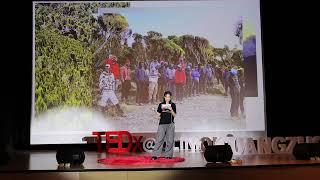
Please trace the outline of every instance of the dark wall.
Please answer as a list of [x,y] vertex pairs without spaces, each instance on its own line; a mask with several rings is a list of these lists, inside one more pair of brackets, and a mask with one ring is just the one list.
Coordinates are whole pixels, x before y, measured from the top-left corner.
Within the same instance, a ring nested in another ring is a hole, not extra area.
[[1,47],[2,51],[1,66],[1,76],[4,80],[1,84],[1,96],[4,101],[1,107],[1,111],[5,118],[1,118],[1,140],[0,148],[9,143],[18,148],[26,148],[29,144],[29,135],[31,104],[32,72],[32,2],[30,1],[21,2],[13,4],[7,4],[3,4],[4,10],[0,13],[3,13],[2,17],[4,17],[3,25],[1,29],[2,39]]
[[[317,79],[317,69],[314,65],[318,59],[317,51],[313,45],[310,45],[309,41],[318,36],[314,27],[314,20],[316,16],[309,14],[299,13],[304,5],[302,4],[281,4],[277,1],[262,0],[261,5],[262,13],[263,49],[265,76],[266,106],[267,118],[267,130],[269,136],[274,136],[319,135],[320,129],[315,125],[319,119],[317,114],[319,105],[315,105],[319,92],[316,87],[320,83]],[[6,60],[2,67],[2,71],[5,82],[3,96],[5,100],[2,110],[5,114],[1,134],[3,139],[1,147],[3,142],[8,143],[11,137],[13,145],[17,148],[27,148],[29,144],[32,77],[32,2],[25,2],[25,5],[15,6],[15,11],[20,13],[13,13],[12,18],[6,18],[4,23],[8,23],[9,28],[5,29],[8,36],[4,35],[7,42],[4,54]]]
[[319,111],[317,103],[319,96],[319,92],[316,87],[318,86],[316,62],[318,57],[317,45],[313,46],[313,42],[317,42],[318,37],[318,33],[315,27],[316,16],[312,4],[295,1],[288,3],[279,4],[279,1],[266,1],[262,0],[263,43],[264,49],[265,78],[268,136],[274,136],[316,135],[320,135],[320,129],[317,125],[319,120],[317,113]]

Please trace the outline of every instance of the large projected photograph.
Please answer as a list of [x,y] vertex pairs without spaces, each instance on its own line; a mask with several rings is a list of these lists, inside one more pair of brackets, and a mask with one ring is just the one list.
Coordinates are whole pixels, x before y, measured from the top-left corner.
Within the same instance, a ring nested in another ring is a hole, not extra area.
[[159,120],[156,111],[159,103],[163,101],[164,91],[171,91],[177,107],[177,115],[175,119],[176,132],[250,131],[265,131],[263,75],[261,41],[260,7],[259,0],[215,0],[213,1],[167,1],[95,2],[33,2],[33,93],[31,127],[31,144],[82,143],[82,138],[89,135],[94,131],[124,130],[134,133],[153,133],[157,131]]

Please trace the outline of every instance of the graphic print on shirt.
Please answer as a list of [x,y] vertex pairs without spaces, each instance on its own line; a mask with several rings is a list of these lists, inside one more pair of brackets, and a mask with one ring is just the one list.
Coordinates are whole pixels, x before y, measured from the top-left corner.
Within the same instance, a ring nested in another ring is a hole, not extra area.
[[111,73],[106,73],[105,71],[100,75],[99,82],[99,86],[101,90],[108,90],[112,91],[115,90],[115,84],[114,75]]

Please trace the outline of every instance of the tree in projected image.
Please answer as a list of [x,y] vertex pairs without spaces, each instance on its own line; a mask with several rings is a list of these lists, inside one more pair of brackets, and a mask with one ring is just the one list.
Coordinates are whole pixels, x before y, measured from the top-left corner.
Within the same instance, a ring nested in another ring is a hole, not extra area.
[[107,37],[112,38],[117,40],[124,28],[128,26],[127,21],[119,16],[112,15],[100,17],[103,23],[112,22],[111,26],[105,27],[92,15],[100,8],[109,7],[129,7],[129,3],[122,2],[116,3],[111,3],[39,3],[35,4],[35,94],[35,111],[36,115],[51,108],[63,106],[85,106],[90,107],[92,102],[92,94],[91,89],[94,75],[93,68],[95,64],[94,52],[106,39],[106,34],[113,34]]

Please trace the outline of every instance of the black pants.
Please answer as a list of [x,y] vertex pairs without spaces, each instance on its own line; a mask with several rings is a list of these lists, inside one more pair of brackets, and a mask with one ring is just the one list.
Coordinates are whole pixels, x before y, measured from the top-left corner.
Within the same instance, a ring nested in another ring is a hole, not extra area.
[[199,81],[200,86],[199,84],[200,88],[199,86],[200,90],[200,93],[205,93],[206,92],[205,88],[206,89],[205,85],[206,87],[205,78],[200,78],[200,83]]
[[231,104],[230,113],[232,117],[237,117],[239,116],[238,112],[240,103],[240,92],[237,90],[233,88],[230,88],[230,92],[232,101]]
[[225,80],[224,84],[225,94],[227,97],[228,93],[229,85]]
[[185,91],[185,95],[186,97],[190,97],[192,94],[192,81],[190,80],[191,81],[187,81]]
[[223,80],[221,75],[217,75],[219,76],[216,76],[217,82],[217,84],[220,84],[221,81],[221,84],[223,84]]
[[163,99],[163,95],[165,91],[166,87],[165,86],[165,82],[158,82],[158,86],[157,97],[158,101],[162,101]]
[[207,85],[207,89],[209,89],[213,87],[213,78],[210,79],[210,78],[206,80]]
[[193,95],[198,95],[199,93],[199,81],[195,80],[193,80],[193,84],[192,91]]
[[149,94],[149,82],[147,81],[143,81],[142,84],[142,99],[143,103],[147,103],[148,102]]
[[136,103],[143,103],[143,92],[144,94],[143,90],[143,86],[144,86],[142,81],[138,81],[136,82],[137,86],[136,99]]
[[131,88],[131,84],[130,80],[125,80],[122,85],[122,100],[128,100],[130,88]]
[[243,103],[245,95],[245,89],[243,88],[241,88],[240,93],[240,110],[243,115],[244,111],[244,104]]
[[183,88],[183,84],[176,84],[176,96],[178,101],[182,101],[183,99],[183,92],[184,94]]

